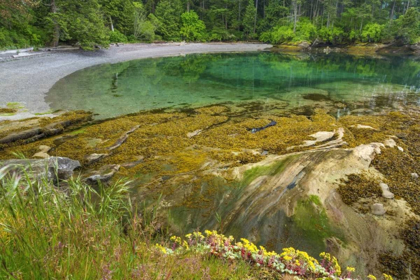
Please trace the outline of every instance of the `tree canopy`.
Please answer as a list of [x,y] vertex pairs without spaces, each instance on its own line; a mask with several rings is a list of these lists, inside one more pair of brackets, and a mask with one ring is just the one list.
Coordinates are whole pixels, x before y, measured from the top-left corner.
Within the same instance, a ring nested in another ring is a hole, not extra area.
[[77,44],[86,49],[91,49],[101,46],[107,46],[110,42],[147,41],[163,40],[168,41],[218,41],[257,40],[274,43],[322,42],[328,44],[349,44],[357,42],[395,42],[401,44],[416,43],[420,41],[420,0],[236,0],[36,0],[0,0],[0,48],[50,45],[55,46],[59,43]]

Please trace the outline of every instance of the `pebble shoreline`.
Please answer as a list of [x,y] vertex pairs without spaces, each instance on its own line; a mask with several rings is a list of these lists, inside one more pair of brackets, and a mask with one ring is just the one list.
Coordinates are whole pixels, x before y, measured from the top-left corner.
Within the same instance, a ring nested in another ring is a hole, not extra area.
[[112,46],[108,49],[99,50],[94,52],[78,51],[60,51],[44,52],[38,55],[9,60],[0,63],[0,107],[5,107],[8,102],[19,102],[28,109],[29,113],[19,114],[14,116],[0,117],[1,121],[7,119],[11,120],[25,117],[29,117],[34,113],[41,113],[50,110],[49,106],[45,101],[45,95],[56,82],[68,75],[79,70],[96,65],[107,63],[116,63],[131,60],[146,58],[173,56],[196,53],[238,52],[251,51],[259,51],[271,47],[271,45],[263,44],[241,43],[189,43],[185,44],[181,43],[169,43],[165,44],[129,44],[117,46]]

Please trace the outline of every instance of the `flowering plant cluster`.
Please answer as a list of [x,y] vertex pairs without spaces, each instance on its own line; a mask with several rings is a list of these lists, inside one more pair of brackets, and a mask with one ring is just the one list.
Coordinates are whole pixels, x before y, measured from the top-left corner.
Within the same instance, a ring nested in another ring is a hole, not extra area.
[[[171,237],[169,248],[156,244],[157,249],[166,254],[181,254],[191,252],[202,254],[206,254],[230,261],[239,260],[243,260],[253,265],[268,268],[278,273],[294,275],[298,277],[307,278],[316,278],[340,280],[348,280],[355,279],[350,275],[356,270],[351,267],[347,267],[343,272],[336,258],[327,253],[321,253],[320,256],[322,258],[321,262],[310,256],[305,252],[297,250],[291,247],[283,249],[283,252],[279,254],[267,251],[262,245],[258,247],[254,244],[243,237],[240,242],[236,242],[232,236],[227,237],[214,231],[210,231],[206,230],[204,235],[200,232],[195,232],[186,235],[184,239],[176,236]],[[391,276],[384,274],[384,280],[392,280]],[[373,275],[369,275],[368,279],[375,279]]]

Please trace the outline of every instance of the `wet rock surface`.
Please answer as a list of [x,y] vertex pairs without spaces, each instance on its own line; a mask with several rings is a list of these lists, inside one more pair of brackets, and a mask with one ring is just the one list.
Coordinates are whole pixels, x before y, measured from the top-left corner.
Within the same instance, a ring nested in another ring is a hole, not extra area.
[[63,157],[51,157],[47,159],[18,159],[4,160],[0,161],[0,167],[5,168],[4,171],[10,175],[16,175],[25,176],[25,173],[31,176],[35,179],[41,179],[46,178],[50,180],[66,180],[70,178],[73,174],[74,170],[82,166],[80,165],[79,161],[78,161]]
[[384,205],[380,203],[376,203],[372,205],[372,214],[376,215],[377,216],[383,216],[386,212],[386,211],[383,206]]
[[92,171],[85,175],[84,181],[91,185],[103,184],[109,182],[116,173],[120,169],[121,165],[105,165],[100,168],[100,169],[96,171]]
[[[405,227],[405,222],[420,213],[416,194],[419,190],[418,179],[413,176],[419,170],[419,112],[414,108],[407,108],[404,113],[392,112],[368,116],[345,116],[337,119],[324,109],[310,108],[310,115],[278,114],[278,110],[260,112],[248,106],[212,106],[184,111],[145,112],[104,121],[82,127],[30,143],[19,142],[6,146],[0,155],[2,159],[11,158],[16,151],[30,158],[40,151],[40,145],[51,147],[46,154],[53,156],[65,156],[82,162],[82,178],[93,185],[100,183],[107,184],[128,176],[137,196],[148,205],[162,195],[161,220],[174,230],[187,231],[199,228],[203,229],[220,228],[226,233],[247,238],[270,249],[294,246],[315,254],[326,249],[326,243],[330,244],[330,250],[344,262],[358,267],[359,271],[379,269],[366,266],[363,260],[368,259],[374,264],[379,264],[378,254],[385,251],[406,252],[400,229]],[[272,119],[277,124],[252,134],[248,129],[265,127]],[[375,213],[387,212],[376,217],[371,206],[376,204],[382,204]],[[217,222],[215,212],[222,218]]]

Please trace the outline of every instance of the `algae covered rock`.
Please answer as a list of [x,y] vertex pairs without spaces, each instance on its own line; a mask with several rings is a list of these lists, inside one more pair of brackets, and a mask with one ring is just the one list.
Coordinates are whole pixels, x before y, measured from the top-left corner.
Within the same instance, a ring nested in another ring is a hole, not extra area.
[[120,168],[122,166],[113,164],[114,165],[106,165],[100,168],[99,170],[88,173],[85,177],[85,182],[91,185],[94,185],[102,183],[106,183],[112,179],[112,178]]
[[379,203],[376,203],[372,205],[372,214],[379,216],[381,216],[385,214],[386,213],[386,209],[385,211],[383,204]]

